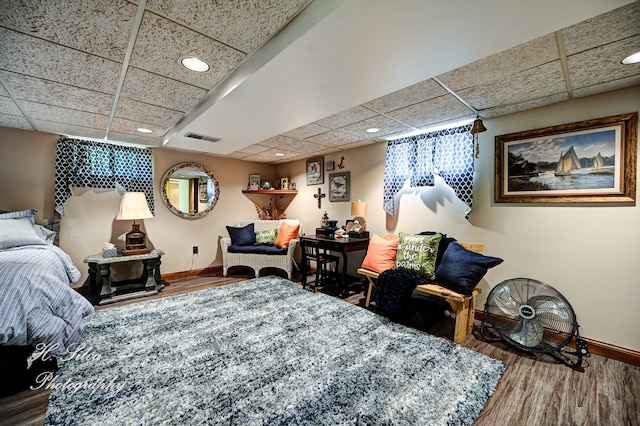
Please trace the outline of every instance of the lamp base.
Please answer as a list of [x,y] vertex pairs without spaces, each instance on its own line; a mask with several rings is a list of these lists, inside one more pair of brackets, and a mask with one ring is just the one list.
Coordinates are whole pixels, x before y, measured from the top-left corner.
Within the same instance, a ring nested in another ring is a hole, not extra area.
[[126,242],[125,247],[122,251],[123,256],[134,255],[147,254],[151,252],[146,246],[146,236],[144,232],[140,231],[139,225],[134,222],[132,228],[130,232],[126,234]]
[[146,254],[150,253],[150,249],[146,248],[138,249],[128,249],[124,248],[126,249],[122,249],[122,254],[123,256],[136,255]]

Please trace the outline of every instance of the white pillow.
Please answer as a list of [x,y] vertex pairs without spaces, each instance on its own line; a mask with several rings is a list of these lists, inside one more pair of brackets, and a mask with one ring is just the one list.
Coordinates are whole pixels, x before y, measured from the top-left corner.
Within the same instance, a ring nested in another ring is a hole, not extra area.
[[34,245],[43,245],[47,243],[36,233],[32,220],[32,216],[24,216],[26,217],[12,218],[0,218],[0,249],[6,249],[19,246]]

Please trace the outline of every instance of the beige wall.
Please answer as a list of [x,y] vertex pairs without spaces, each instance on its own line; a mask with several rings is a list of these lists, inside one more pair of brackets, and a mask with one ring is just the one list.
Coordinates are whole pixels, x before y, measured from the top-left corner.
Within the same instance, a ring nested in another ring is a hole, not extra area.
[[[481,153],[476,163],[474,201],[470,221],[464,220],[464,207],[449,188],[439,182],[432,188],[408,189],[399,194],[396,218],[386,215],[382,209],[383,172],[386,144],[381,143],[325,156],[325,161],[339,162],[344,155],[344,171],[351,171],[351,199],[369,202],[368,229],[377,233],[418,232],[426,230],[440,231],[461,240],[485,243],[487,254],[504,258],[505,262],[490,271],[480,285],[483,291],[479,303],[481,308],[491,287],[509,277],[531,277],[551,284],[567,297],[576,312],[583,336],[640,351],[640,313],[635,296],[640,270],[637,254],[640,250],[640,206],[536,205],[493,204],[494,136],[502,134],[640,110],[640,88],[629,89],[484,121],[488,131],[480,135]],[[318,187],[305,185],[305,161],[298,161],[277,167],[157,148],[154,152],[156,194],[156,217],[143,222],[151,246],[164,250],[162,273],[183,271],[221,264],[218,239],[227,235],[225,226],[256,215],[253,205],[241,192],[252,173],[273,179],[289,173],[299,192],[287,210],[288,217],[302,219],[306,233],[313,233],[325,211],[342,225],[350,216],[350,203],[324,200],[319,210],[314,196]],[[0,128],[0,174],[3,184],[0,190],[0,209],[36,208],[44,212],[37,220],[51,220],[53,205],[53,165],[57,136]],[[130,229],[130,222],[114,222],[120,198],[114,191],[100,192],[81,190],[67,202],[61,229],[61,247],[68,252],[86,277],[83,259],[87,254],[99,252],[103,241],[117,242],[118,237]],[[209,217],[191,221],[176,217],[162,205],[158,190],[160,178],[166,169],[181,161],[197,161],[210,168],[220,183],[220,201]],[[350,271],[358,265],[360,257],[350,256]],[[320,188],[328,195],[328,171]],[[196,258],[190,253],[193,245],[199,245],[200,253]]]
[[[395,219],[385,214],[382,207],[385,143],[324,156],[326,161],[338,161],[344,155],[345,171],[351,171],[351,200],[359,199],[369,202],[368,229],[377,233],[419,232],[429,230],[443,232],[462,241],[485,243],[487,254],[503,258],[506,262],[489,271],[481,283],[482,293],[477,306],[482,307],[491,288],[505,279],[517,277],[534,278],[554,286],[569,300],[576,313],[582,336],[640,351],[640,313],[636,296],[640,282],[640,208],[636,205],[619,206],[593,205],[533,205],[497,204],[493,202],[494,178],[494,137],[498,135],[636,111],[640,111],[640,87],[572,101],[552,106],[484,121],[488,131],[480,135],[481,153],[475,164],[474,205],[469,221],[464,220],[464,206],[447,186],[438,182],[434,188],[408,189],[401,193]],[[289,216],[300,218],[310,233],[317,226],[324,211],[342,223],[350,216],[350,203],[323,202],[319,211],[313,196],[318,186],[304,186],[304,161],[278,167],[280,173],[290,173],[294,181],[299,182],[299,193],[287,211]],[[329,192],[326,182],[322,187],[323,192]]]

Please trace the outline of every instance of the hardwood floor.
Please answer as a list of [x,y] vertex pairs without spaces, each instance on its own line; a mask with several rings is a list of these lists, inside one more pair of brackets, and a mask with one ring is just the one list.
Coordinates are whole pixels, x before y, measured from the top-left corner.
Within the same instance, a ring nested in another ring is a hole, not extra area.
[[[473,335],[467,336],[461,345],[507,363],[507,368],[495,391],[473,425],[480,426],[509,425],[549,425],[640,426],[640,367],[596,355],[583,359],[584,372],[579,372],[559,363],[550,356],[524,353],[502,342],[484,341],[477,326]],[[26,391],[16,395],[0,399],[0,425],[43,425],[48,399],[49,391]],[[253,278],[253,275],[240,273],[227,277],[213,275],[172,281],[156,296],[97,307],[101,309],[213,287]],[[453,319],[444,318],[429,331],[433,334],[452,339],[453,335]],[[364,306],[364,293],[350,293],[344,300],[355,305]]]

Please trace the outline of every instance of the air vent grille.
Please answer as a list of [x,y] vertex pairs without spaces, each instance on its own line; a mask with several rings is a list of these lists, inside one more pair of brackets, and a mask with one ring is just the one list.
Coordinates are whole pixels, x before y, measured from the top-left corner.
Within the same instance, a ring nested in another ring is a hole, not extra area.
[[184,136],[190,138],[197,139],[210,142],[216,142],[220,141],[220,138],[218,138],[210,136],[203,135],[191,132],[187,132]]

